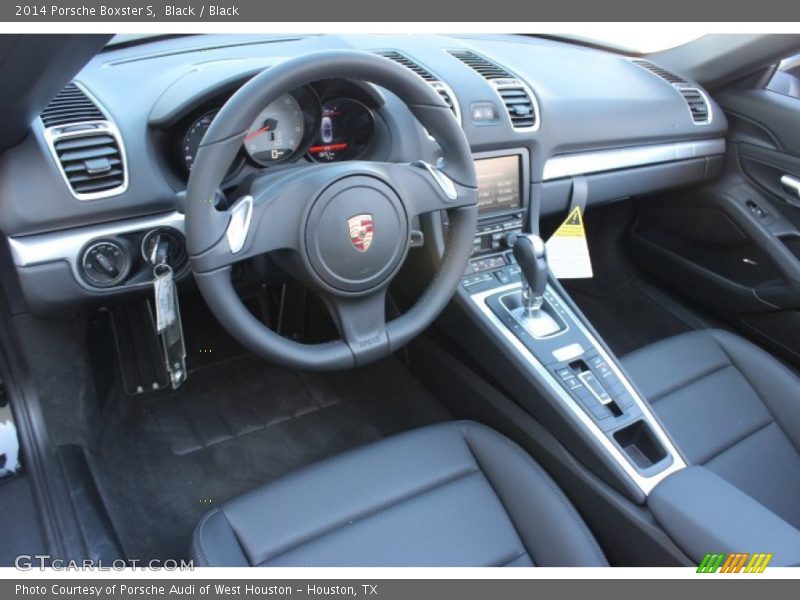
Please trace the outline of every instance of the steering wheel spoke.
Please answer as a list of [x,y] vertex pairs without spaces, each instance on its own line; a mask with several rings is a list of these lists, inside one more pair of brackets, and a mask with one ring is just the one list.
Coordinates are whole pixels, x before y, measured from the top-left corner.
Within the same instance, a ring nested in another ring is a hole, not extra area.
[[356,364],[363,364],[386,354],[389,344],[386,328],[386,293],[384,288],[373,293],[358,297],[328,296],[324,299],[343,339],[350,348],[355,358]]
[[196,272],[205,272],[225,267],[262,254],[281,250],[298,251],[302,243],[303,216],[319,188],[326,180],[314,166],[310,166],[263,175],[252,182],[247,193],[239,196],[223,214],[227,219],[226,231],[211,248],[202,254],[193,257],[193,267]]
[[467,207],[476,205],[477,199],[477,190],[472,187],[463,186],[452,179],[442,170],[424,161],[418,161],[411,164],[381,164],[377,166],[386,178],[404,199],[407,211],[410,218],[416,217],[433,212]]

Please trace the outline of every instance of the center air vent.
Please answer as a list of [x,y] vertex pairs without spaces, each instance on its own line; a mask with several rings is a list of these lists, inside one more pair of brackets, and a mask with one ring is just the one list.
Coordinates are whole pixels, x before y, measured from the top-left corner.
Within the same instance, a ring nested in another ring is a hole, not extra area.
[[460,111],[458,103],[453,90],[445,83],[434,76],[431,72],[400,52],[393,50],[377,51],[374,53],[394,61],[404,66],[418,75],[428,82],[441,97],[456,117],[460,124]]
[[80,200],[92,200],[123,193],[127,186],[125,157],[120,135],[114,124],[110,122],[95,101],[81,87],[71,82],[50,102],[41,115],[45,129],[44,134],[52,154],[59,166],[65,180],[76,198]]
[[474,70],[490,83],[500,97],[505,107],[514,128],[522,130],[536,130],[539,126],[539,108],[535,96],[528,86],[506,69],[471,51],[465,50],[453,50],[449,53]]
[[698,125],[703,125],[711,122],[711,110],[706,95],[698,88],[693,86],[686,80],[666,69],[644,59],[631,59],[632,62],[654,74],[671,85],[682,95],[688,106],[693,122]]

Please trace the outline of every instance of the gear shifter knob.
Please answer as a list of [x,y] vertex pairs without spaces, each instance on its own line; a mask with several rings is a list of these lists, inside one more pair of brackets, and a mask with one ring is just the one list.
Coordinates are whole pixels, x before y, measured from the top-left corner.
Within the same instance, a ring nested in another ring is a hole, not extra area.
[[523,278],[523,286],[522,291],[524,308],[527,316],[536,316],[543,303],[543,296],[546,288],[548,273],[545,244],[538,235],[530,234],[518,234],[513,246],[513,254],[521,270]]

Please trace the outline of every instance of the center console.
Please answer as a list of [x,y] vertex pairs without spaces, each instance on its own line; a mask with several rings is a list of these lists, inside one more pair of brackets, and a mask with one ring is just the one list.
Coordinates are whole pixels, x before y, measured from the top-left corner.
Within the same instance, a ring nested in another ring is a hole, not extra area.
[[646,403],[581,315],[561,293],[558,285],[548,279],[545,245],[538,237],[525,233],[530,187],[527,151],[520,150],[475,155],[479,189],[479,223],[471,261],[462,279],[460,295],[499,347],[513,356],[546,393],[542,401],[549,402],[569,427],[590,441],[595,453],[638,491],[638,495],[645,496],[666,476],[685,467],[685,462]]

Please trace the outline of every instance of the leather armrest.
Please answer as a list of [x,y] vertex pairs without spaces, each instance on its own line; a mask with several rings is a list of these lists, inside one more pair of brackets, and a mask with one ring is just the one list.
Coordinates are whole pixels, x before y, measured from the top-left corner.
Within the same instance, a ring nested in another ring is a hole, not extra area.
[[651,492],[648,498],[648,505],[659,524],[683,551],[698,564],[707,553],[773,553],[771,566],[800,566],[800,531],[748,495],[703,466],[692,466],[676,472],[663,480]]

